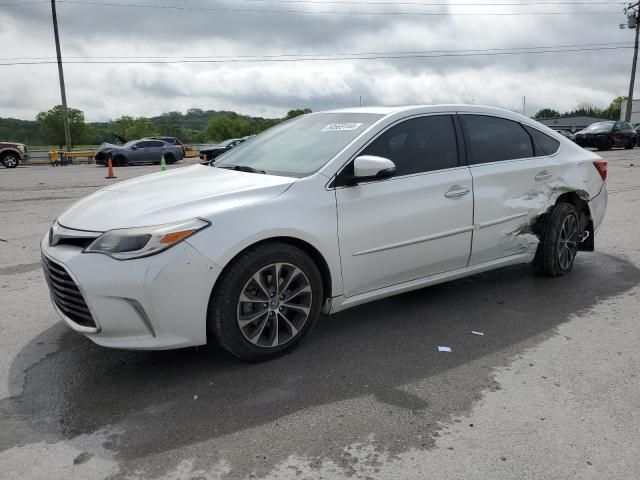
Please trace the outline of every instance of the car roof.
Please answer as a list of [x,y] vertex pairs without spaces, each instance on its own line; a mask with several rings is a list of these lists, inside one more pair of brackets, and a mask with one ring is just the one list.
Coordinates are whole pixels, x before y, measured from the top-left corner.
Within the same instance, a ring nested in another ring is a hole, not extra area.
[[454,111],[458,112],[481,113],[497,115],[508,117],[523,117],[514,112],[504,109],[489,106],[465,104],[421,104],[418,105],[390,106],[392,107],[382,106],[356,107],[330,110],[317,113],[366,113],[388,115],[399,113],[411,114],[412,113],[434,113],[446,111],[450,112]]

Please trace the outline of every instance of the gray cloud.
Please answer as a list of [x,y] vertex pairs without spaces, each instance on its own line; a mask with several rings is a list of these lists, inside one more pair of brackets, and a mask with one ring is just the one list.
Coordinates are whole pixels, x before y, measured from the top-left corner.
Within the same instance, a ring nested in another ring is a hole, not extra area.
[[[605,106],[614,96],[626,94],[631,56],[630,50],[496,56],[424,58],[328,62],[120,65],[65,64],[69,104],[85,111],[88,120],[102,120],[123,115],[151,115],[170,110],[203,109],[231,109],[250,114],[281,116],[288,108],[308,106],[315,110],[355,105],[362,94],[364,104],[384,104],[473,102],[520,109],[522,96],[526,94],[529,114],[544,106],[568,110],[582,101]],[[335,53],[421,51],[501,48],[592,43],[631,42],[632,32],[617,29],[624,15],[529,16],[497,17],[455,15],[438,17],[395,15],[310,15],[291,13],[231,13],[89,6],[60,4],[58,8],[64,58],[79,56],[204,56],[269,55],[285,53]],[[0,83],[0,115],[33,118],[36,113],[60,102],[56,66],[52,65],[1,67],[4,81]],[[0,7],[0,42],[3,57],[51,57],[55,55],[49,5],[34,5],[26,7]],[[251,8],[356,10],[352,7],[285,4],[276,2],[246,2],[232,1],[174,3],[182,5],[207,5],[232,8]],[[487,7],[460,7],[421,8],[432,12],[471,13],[485,12]],[[368,5],[356,9],[414,11],[421,7],[379,7]],[[537,7],[490,7],[498,11],[533,11]],[[571,8],[544,6],[537,11],[564,10]]]

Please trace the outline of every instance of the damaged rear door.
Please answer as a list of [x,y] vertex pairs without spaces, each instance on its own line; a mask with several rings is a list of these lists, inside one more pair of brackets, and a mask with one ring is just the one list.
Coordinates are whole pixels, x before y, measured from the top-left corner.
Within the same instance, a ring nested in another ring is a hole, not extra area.
[[537,237],[530,232],[531,221],[548,207],[549,198],[558,173],[557,156],[552,156],[559,148],[558,141],[535,129],[507,119],[485,115],[461,114],[461,118],[467,146],[469,167],[473,178],[474,202],[474,230],[469,265],[476,265],[516,254],[534,253],[538,242]]

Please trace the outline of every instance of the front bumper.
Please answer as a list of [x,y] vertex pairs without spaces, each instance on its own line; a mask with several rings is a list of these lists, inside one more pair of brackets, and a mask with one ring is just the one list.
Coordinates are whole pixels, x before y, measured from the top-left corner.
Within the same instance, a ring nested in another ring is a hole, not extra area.
[[94,319],[95,327],[89,328],[78,324],[64,314],[54,303],[54,307],[63,320],[74,330],[83,334],[99,345],[114,348],[159,350],[206,344],[207,338],[206,316],[211,291],[221,269],[185,242],[179,244],[159,254],[139,259],[120,261],[102,254],[82,253],[82,248],[71,245],[50,246],[48,233],[40,244],[43,256],[63,266],[77,284]]
[[603,148],[607,146],[609,141],[608,137],[605,135],[592,135],[588,136],[584,136],[576,137],[575,141],[579,146],[583,147],[599,148]]

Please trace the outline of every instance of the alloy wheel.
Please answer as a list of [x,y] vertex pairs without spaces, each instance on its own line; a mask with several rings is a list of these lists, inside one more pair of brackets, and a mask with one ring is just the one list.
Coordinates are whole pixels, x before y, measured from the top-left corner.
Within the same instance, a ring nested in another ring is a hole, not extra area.
[[3,164],[8,168],[12,168],[16,166],[18,161],[18,159],[16,155],[12,154],[7,154],[9,155],[6,155],[3,161]]
[[312,304],[312,289],[308,278],[301,269],[290,263],[273,263],[254,273],[244,286],[238,300],[237,309],[237,324],[244,338],[257,347],[272,348],[285,344],[297,336],[304,326],[308,319]]
[[560,267],[565,271],[570,269],[576,255],[578,246],[578,223],[576,217],[573,215],[568,215],[565,219],[562,224],[558,241],[558,259]]

